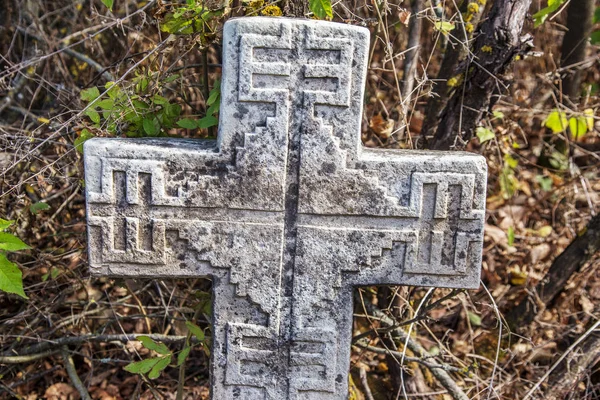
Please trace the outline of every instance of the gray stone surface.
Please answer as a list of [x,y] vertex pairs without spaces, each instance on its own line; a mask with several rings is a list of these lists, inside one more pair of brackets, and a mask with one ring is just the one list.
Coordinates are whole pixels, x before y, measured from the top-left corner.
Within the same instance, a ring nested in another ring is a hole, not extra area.
[[224,27],[224,64],[218,141],[163,139],[93,139],[85,142],[85,162],[90,263],[93,275],[137,277],[211,277],[214,283],[214,319],[212,373],[212,399],[285,400],[347,398],[354,286],[388,284],[475,288],[479,285],[487,165],[482,157],[466,153],[378,150],[362,148],[360,133],[369,41],[366,28],[316,21],[257,17],[229,20]]

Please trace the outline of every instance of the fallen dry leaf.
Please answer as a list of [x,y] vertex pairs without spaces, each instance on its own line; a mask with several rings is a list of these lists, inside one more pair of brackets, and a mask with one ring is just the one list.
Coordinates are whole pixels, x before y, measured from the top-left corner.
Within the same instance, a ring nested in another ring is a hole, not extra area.
[[542,243],[532,248],[529,254],[531,264],[535,264],[542,260],[543,260],[551,253],[552,249],[550,245],[546,243]]
[[401,9],[401,10],[399,13],[399,21],[406,26],[408,26],[411,14],[411,13],[409,10],[405,9]]
[[75,388],[65,383],[56,383],[47,388],[43,397],[48,400],[75,400],[80,398],[79,394]]
[[381,114],[377,114],[372,117],[371,121],[369,122],[369,126],[375,134],[382,138],[389,138],[392,134],[395,122],[393,119],[385,119]]

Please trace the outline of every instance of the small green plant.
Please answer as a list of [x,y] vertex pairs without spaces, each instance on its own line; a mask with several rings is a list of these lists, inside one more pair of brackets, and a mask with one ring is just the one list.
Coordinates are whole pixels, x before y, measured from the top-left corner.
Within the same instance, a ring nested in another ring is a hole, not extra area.
[[[124,369],[131,373],[145,375],[150,379],[155,379],[161,375],[159,374],[172,363],[174,354],[165,344],[156,342],[148,336],[138,336],[137,338],[146,349],[156,352],[158,356],[139,361],[128,364]],[[207,346],[205,345],[206,337],[203,330],[196,325],[188,321],[186,325],[189,330],[190,334],[195,336],[206,352],[208,352]],[[176,367],[181,366],[187,359],[193,346],[191,345],[189,340],[187,340],[182,350],[178,352],[177,357]]]
[[12,252],[31,248],[13,234],[5,231],[15,222],[2,219],[0,219],[0,290],[4,291],[4,292],[16,294],[25,299],[28,298],[24,292],[22,278],[22,273],[16,264],[8,260],[7,256],[7,252]]
[[[81,91],[81,100],[89,104],[95,102],[86,109],[85,113],[95,128],[116,135],[124,135],[128,137],[163,137],[168,136],[168,131],[178,126],[188,129],[203,129],[217,125],[220,95],[220,88],[218,80],[207,99],[208,110],[205,117],[199,119],[185,118],[180,120],[181,106],[160,95],[164,84],[170,83],[179,78],[179,75],[171,75],[161,81],[157,73],[143,70],[137,73],[131,85],[126,88],[109,81],[105,86],[106,95],[101,97],[99,89],[94,87]],[[78,151],[82,151],[83,142],[95,136],[89,129],[83,129],[74,144]]]
[[326,19],[331,20],[333,17],[333,12],[332,7],[331,0],[309,0],[309,8],[317,18],[322,19]]
[[184,35],[200,33],[201,43],[205,44],[214,37],[214,30],[211,23],[219,17],[223,15],[225,9],[212,10],[206,7],[203,1],[197,0],[186,0],[185,4],[177,5],[172,12],[167,13],[164,18],[161,28],[162,32],[179,35]]

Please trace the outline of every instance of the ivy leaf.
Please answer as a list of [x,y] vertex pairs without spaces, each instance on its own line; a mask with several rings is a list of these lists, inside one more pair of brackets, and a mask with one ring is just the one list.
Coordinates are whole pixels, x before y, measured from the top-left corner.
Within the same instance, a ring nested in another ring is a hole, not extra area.
[[0,218],[0,231],[6,230],[7,228],[11,226],[14,222],[13,220],[5,220]]
[[568,121],[564,112],[560,112],[554,109],[548,116],[544,122],[544,126],[552,130],[553,133],[556,134],[560,133],[566,130],[566,128],[568,125]]
[[476,134],[479,139],[480,143],[483,143],[487,141],[491,140],[495,138],[495,135],[493,131],[488,128],[480,126],[476,128]]
[[579,116],[577,117],[571,117],[569,120],[569,128],[572,138],[577,141],[583,137],[587,133],[588,127],[586,117]]
[[152,368],[148,375],[149,380],[150,379],[155,379],[159,377],[161,371],[163,370],[170,364],[172,357],[173,356],[169,355],[159,359],[159,360]]
[[187,321],[185,323],[187,327],[197,339],[201,342],[205,340],[205,335],[201,328],[191,322]]
[[131,363],[124,367],[126,371],[137,374],[143,374],[148,372],[162,359],[159,357],[153,358]]
[[170,351],[164,343],[158,343],[151,339],[150,337],[146,336],[138,336],[137,339],[141,342],[144,347],[150,350],[156,351],[158,353],[164,355],[170,355],[171,353]]
[[97,87],[91,87],[93,88],[86,89],[81,91],[80,96],[83,101],[90,102],[94,100],[100,96],[100,93]]
[[24,292],[22,280],[22,274],[17,265],[11,262],[6,258],[5,254],[0,252],[0,290],[4,291],[4,292],[16,294],[25,299],[28,298]]
[[146,134],[150,136],[157,136],[160,131],[160,125],[157,119],[155,118],[151,119],[147,118],[143,118],[143,128]]
[[37,202],[29,206],[29,208],[31,213],[36,214],[37,214],[42,211],[49,209],[50,207],[47,203],[43,202]]
[[197,126],[201,129],[207,128],[218,125],[218,120],[216,117],[212,116],[206,116],[198,121]]
[[93,138],[94,136],[93,134],[86,129],[83,129],[80,133],[79,137],[75,139],[74,144],[75,147],[78,152],[83,153],[83,143],[89,139]]
[[113,6],[114,4],[114,0],[101,0],[101,1],[108,9],[112,11]]
[[179,126],[186,129],[196,129],[197,127],[197,121],[192,119],[190,119],[184,118],[186,119],[182,119],[176,122],[178,126]]
[[177,366],[181,366],[186,360],[191,350],[191,346],[185,346],[179,353],[177,357]]
[[17,237],[10,233],[0,232],[0,250],[11,251],[17,251],[22,250],[29,249],[31,248],[27,245]]
[[309,0],[309,8],[317,18],[322,19],[332,19],[333,17],[332,5],[330,0]]

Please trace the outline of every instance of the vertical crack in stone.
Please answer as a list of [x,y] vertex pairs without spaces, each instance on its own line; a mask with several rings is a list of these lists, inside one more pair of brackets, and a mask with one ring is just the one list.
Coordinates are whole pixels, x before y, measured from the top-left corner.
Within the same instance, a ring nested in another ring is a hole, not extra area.
[[[286,370],[290,368],[291,362],[291,348],[293,305],[292,297],[293,293],[295,258],[297,243],[297,219],[299,196],[299,186],[301,133],[303,125],[302,121],[308,116],[305,108],[303,91],[293,91],[293,87],[303,79],[303,70],[299,67],[302,63],[292,63],[294,67],[290,72],[290,83],[289,100],[290,104],[288,124],[288,141],[285,190],[285,215],[284,220],[285,252],[283,256],[284,264],[284,271],[283,298],[285,303],[282,312],[288,317],[283,319],[285,323],[281,324],[280,339],[287,358]],[[291,57],[292,61],[300,59],[304,41],[294,41]],[[285,382],[287,387],[286,391],[289,391],[289,371],[286,371]]]

